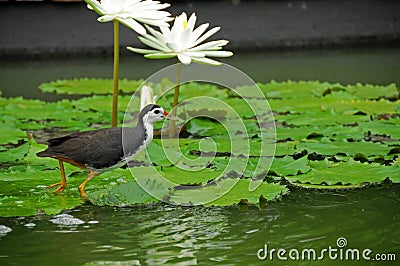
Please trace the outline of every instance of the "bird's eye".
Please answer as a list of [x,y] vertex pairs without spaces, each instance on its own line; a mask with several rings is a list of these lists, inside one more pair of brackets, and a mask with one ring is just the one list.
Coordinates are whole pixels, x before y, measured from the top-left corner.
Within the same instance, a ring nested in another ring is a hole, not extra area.
[[153,112],[156,114],[159,114],[160,112],[161,111],[157,109]]

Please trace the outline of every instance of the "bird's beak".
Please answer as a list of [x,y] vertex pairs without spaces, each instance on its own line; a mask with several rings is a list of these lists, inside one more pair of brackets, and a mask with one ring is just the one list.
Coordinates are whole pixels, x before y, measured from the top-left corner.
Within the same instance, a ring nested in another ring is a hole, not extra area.
[[164,109],[164,113],[165,119],[170,120],[177,120],[175,121],[179,120],[177,117],[173,116],[166,111]]

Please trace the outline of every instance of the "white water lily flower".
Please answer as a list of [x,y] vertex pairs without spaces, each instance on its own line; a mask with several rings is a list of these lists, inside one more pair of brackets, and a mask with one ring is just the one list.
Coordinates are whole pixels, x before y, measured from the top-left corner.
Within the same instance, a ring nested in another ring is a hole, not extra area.
[[146,34],[146,30],[139,22],[150,25],[157,26],[168,26],[167,22],[172,20],[169,12],[161,10],[170,6],[170,4],[162,4],[158,1],[148,0],[100,0],[100,2],[96,0],[85,0],[88,5],[88,7],[96,11],[100,16],[97,21],[106,22],[116,20],[126,25],[134,30],[138,33],[143,35]]
[[220,30],[220,27],[215,27],[206,32],[207,28],[209,27],[209,23],[205,23],[194,29],[197,17],[194,12],[188,20],[185,11],[179,16],[177,16],[171,29],[165,26],[160,26],[161,33],[147,26],[149,33],[138,38],[145,44],[153,48],[155,50],[143,49],[129,47],[127,48],[131,51],[144,54],[146,58],[156,59],[177,57],[182,64],[189,64],[193,61],[195,62],[213,65],[220,65],[221,63],[207,57],[228,57],[233,55],[233,53],[229,51],[221,51],[222,47],[229,43],[227,40],[219,40],[202,43],[208,38]]

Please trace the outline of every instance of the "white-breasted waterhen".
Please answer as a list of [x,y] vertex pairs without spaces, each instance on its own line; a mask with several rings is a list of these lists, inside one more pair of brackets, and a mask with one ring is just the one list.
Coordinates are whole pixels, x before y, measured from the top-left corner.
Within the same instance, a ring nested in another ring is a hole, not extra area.
[[78,167],[88,170],[88,175],[78,189],[82,197],[86,199],[85,187],[88,182],[96,176],[106,171],[120,167],[126,164],[127,160],[145,148],[153,140],[153,123],[164,119],[169,114],[161,107],[154,104],[150,104],[143,108],[139,115],[137,126],[133,128],[126,127],[124,128],[108,128],[76,133],[61,137],[48,140],[49,145],[47,149],[38,153],[37,156],[42,157],[49,157],[58,159],[61,173],[61,181],[48,187],[51,188],[58,186],[55,192],[62,192],[66,189],[67,184],[63,162],[66,162]]

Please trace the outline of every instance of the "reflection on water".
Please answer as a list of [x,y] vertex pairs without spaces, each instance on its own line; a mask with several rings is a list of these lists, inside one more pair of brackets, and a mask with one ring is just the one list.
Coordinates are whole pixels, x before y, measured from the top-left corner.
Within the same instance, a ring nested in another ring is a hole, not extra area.
[[[87,205],[73,210],[61,217],[82,220],[83,224],[75,223],[65,224],[52,222],[56,216],[42,216],[27,218],[0,218],[0,223],[12,229],[7,235],[0,237],[0,264],[31,265],[42,265],[57,262],[58,265],[80,265],[90,262],[124,262],[128,265],[178,265],[211,265],[246,265],[267,264],[269,261],[259,261],[256,254],[266,243],[271,248],[297,249],[312,248],[320,250],[329,246],[336,247],[336,240],[340,237],[346,238],[349,247],[363,249],[367,248],[379,253],[400,253],[400,185],[393,185],[389,188],[379,187],[359,190],[331,192],[319,191],[295,190],[280,201],[268,204],[266,208],[260,210],[254,207],[246,209],[236,207],[214,208],[191,207],[185,208],[165,205],[141,206],[126,208],[100,208]],[[302,261],[303,264],[312,265],[312,262]]]

